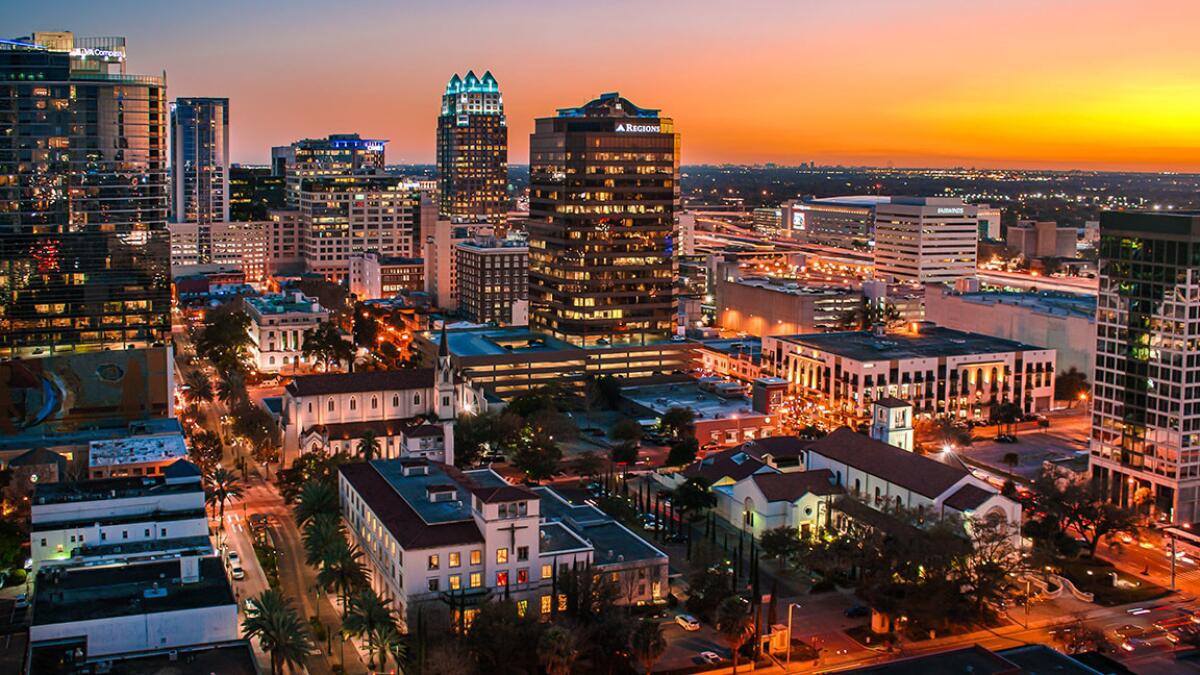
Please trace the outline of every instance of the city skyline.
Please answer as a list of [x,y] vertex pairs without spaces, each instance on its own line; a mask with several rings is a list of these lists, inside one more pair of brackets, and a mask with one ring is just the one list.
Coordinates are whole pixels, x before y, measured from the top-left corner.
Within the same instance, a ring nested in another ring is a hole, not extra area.
[[[503,84],[510,131],[510,163],[525,165],[533,120],[607,90],[670,109],[687,141],[681,163],[797,163],[1164,171],[1200,171],[1200,121],[1186,113],[1197,108],[1199,46],[1185,37],[1200,8],[1166,0],[1150,0],[1134,9],[1112,1],[1084,3],[981,2],[965,8],[939,0],[918,3],[861,2],[845,8],[823,3],[745,4],[736,14],[720,3],[643,7],[622,3],[561,9],[545,3],[460,3],[448,8],[420,2],[392,8],[353,3],[338,9],[348,20],[330,22],[314,3],[289,3],[287,12],[220,2],[188,8],[118,1],[98,8],[75,2],[29,8],[13,2],[0,7],[0,19],[13,35],[72,27],[79,35],[123,35],[129,39],[130,72],[167,72],[170,98],[202,96],[230,97],[232,161],[266,164],[271,146],[340,132],[389,139],[388,163],[433,163],[439,97],[452,73],[491,70]],[[614,49],[612,40],[580,40],[580,26],[597,36],[619,28],[625,48]]]

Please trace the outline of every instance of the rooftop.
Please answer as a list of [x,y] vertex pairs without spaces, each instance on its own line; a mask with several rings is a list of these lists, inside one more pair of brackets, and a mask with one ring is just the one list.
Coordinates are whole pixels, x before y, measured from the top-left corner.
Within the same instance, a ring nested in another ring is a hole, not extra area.
[[[428,488],[452,485],[459,490],[466,491],[446,471],[456,471],[435,463],[404,460],[375,460],[368,463],[341,464],[339,471],[376,515],[401,547],[408,550],[482,542],[483,538],[462,493],[456,499],[436,502],[430,502]],[[403,466],[418,463],[429,467],[430,474],[425,476],[403,476]]]
[[135,436],[119,439],[91,441],[89,448],[89,466],[94,467],[162,462],[186,458],[188,451],[183,435],[179,433],[162,434]]
[[257,297],[244,298],[244,302],[254,309],[259,315],[274,315],[292,313],[322,313],[326,311],[319,304],[317,299],[308,297],[298,292],[286,294],[270,294]]
[[871,207],[881,204],[891,203],[892,198],[889,196],[865,195],[848,195],[820,198],[816,198],[808,200],[804,203],[813,204],[828,204],[846,206]]
[[749,338],[701,340],[698,344],[702,348],[732,356],[745,356],[755,363],[759,363],[761,359],[762,346],[760,338],[747,337]]
[[963,356],[981,354],[998,354],[1034,350],[1041,350],[1046,348],[980,334],[965,332],[938,326],[927,326],[920,329],[920,333],[894,332],[880,338],[870,331],[859,331],[781,336],[777,339],[805,347],[822,351],[856,361],[879,361]]
[[540,529],[541,541],[539,551],[541,555],[591,548],[590,544],[582,539],[569,528],[559,522],[547,522],[541,524]]
[[[122,658],[115,662],[112,672],[122,675],[162,675],[185,672],[200,674],[239,675],[259,675],[251,647],[248,642],[242,641],[231,645],[202,647],[197,649],[179,650],[174,655],[164,653],[128,658]],[[74,649],[73,643],[61,644],[56,641],[43,645],[35,644],[32,648],[33,660],[40,665],[47,663],[63,663],[61,667],[50,670],[39,668],[38,675],[76,675],[81,671],[69,664],[70,658],[67,654]],[[186,664],[186,672],[180,665]],[[62,657],[52,656],[62,653]],[[38,655],[47,655],[43,659]]]
[[697,477],[704,479],[707,483],[712,484],[727,478],[733,481],[737,482],[765,469],[769,472],[775,471],[748,451],[739,446],[709,455],[685,468],[682,473],[689,478]]
[[1042,291],[979,291],[962,293],[946,293],[947,296],[960,298],[965,301],[986,306],[1007,305],[1024,307],[1036,313],[1057,316],[1084,318],[1094,322],[1097,303],[1096,296],[1079,295],[1067,293]]
[[605,93],[583,105],[578,107],[558,109],[558,117],[612,117],[654,119],[659,117],[660,109],[647,109],[637,106],[616,92]]
[[292,397],[376,391],[388,391],[418,389],[433,387],[434,381],[434,368],[415,368],[383,371],[363,371],[351,373],[340,373],[309,375],[296,377],[287,385],[286,390]]
[[690,408],[695,414],[695,419],[700,422],[712,420],[737,418],[754,419],[764,416],[752,409],[751,401],[745,396],[726,397],[701,389],[696,382],[678,382],[680,383],[660,384],[622,388],[623,397],[659,415],[674,407]]
[[595,507],[588,504],[572,504],[551,488],[543,486],[531,488],[540,497],[540,511],[544,527],[548,524],[558,523],[571,532],[573,536],[585,542],[594,548],[593,561],[600,565],[616,564],[641,560],[666,559],[667,555]]
[[965,469],[910,452],[877,440],[843,427],[818,440],[811,442],[808,447],[809,451],[858,469],[866,473],[930,498],[937,498],[969,474]]
[[[521,354],[544,353],[563,351],[575,351],[580,349],[546,334],[533,332],[523,327],[512,327],[495,329],[473,329],[452,331],[446,334],[450,350],[453,355],[463,357],[486,356],[509,354]],[[433,344],[440,347],[441,335],[432,332],[426,336]]]
[[1018,665],[978,645],[893,661],[877,665],[854,669],[846,672],[859,674],[898,675],[1019,675],[1025,671]]
[[184,482],[169,482],[163,477],[121,477],[105,479],[47,484],[38,484],[35,488],[33,499],[33,506],[131,498],[171,494],[184,494],[192,492],[203,492],[203,487],[199,480]]
[[792,295],[810,297],[835,298],[858,298],[862,294],[846,286],[831,284],[818,285],[804,284],[794,281],[764,277],[751,276],[738,278],[735,283],[739,285],[763,289],[764,290]]
[[751,479],[769,502],[794,502],[807,494],[826,496],[842,493],[842,489],[834,483],[834,477],[831,471],[823,469],[821,470],[792,472],[784,473],[765,473],[752,475]]
[[235,599],[221,560],[214,556],[199,559],[199,581],[186,584],[180,582],[181,561],[176,560],[130,565],[121,565],[93,568],[72,568],[69,573],[57,575],[47,571],[39,575],[33,605],[33,625],[45,625],[227,605],[235,605]]

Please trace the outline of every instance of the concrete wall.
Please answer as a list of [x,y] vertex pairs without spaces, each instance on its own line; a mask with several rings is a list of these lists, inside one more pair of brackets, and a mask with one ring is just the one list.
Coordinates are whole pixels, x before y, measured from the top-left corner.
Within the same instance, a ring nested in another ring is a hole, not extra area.
[[38,642],[70,638],[87,637],[87,658],[92,658],[146,651],[169,649],[239,640],[239,627],[237,606],[232,604],[177,611],[116,617],[69,623],[35,625],[30,627],[30,641],[35,647]]

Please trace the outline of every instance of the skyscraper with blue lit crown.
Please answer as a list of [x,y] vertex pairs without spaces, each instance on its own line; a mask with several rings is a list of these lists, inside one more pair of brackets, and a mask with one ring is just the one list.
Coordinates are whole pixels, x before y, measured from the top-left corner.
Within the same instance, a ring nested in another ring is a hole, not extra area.
[[502,224],[508,209],[507,180],[507,127],[502,98],[497,82],[489,71],[480,78],[470,70],[464,79],[455,74],[449,82],[443,95],[437,135],[437,162],[440,216],[456,222]]

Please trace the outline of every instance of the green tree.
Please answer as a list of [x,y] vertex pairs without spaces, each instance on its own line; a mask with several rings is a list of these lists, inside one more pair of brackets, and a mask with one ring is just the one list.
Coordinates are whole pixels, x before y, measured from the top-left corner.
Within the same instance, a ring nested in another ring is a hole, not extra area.
[[355,345],[369,349],[376,349],[379,330],[379,325],[376,319],[365,305],[359,303],[355,308],[353,328],[352,332]]
[[617,422],[609,431],[608,436],[612,439],[620,443],[630,443],[637,444],[642,439],[644,432],[641,426],[636,420],[626,418]]
[[665,411],[660,419],[659,427],[661,432],[675,440],[680,440],[694,435],[695,425],[695,414],[692,409],[684,407],[674,406]]
[[604,463],[602,458],[594,452],[588,451],[579,454],[573,458],[571,465],[576,474],[583,478],[587,478],[599,475],[604,469]]
[[799,538],[797,530],[790,526],[783,526],[763,532],[760,542],[760,547],[763,554],[769,557],[774,557],[781,565],[797,556],[805,544]]
[[386,623],[378,625],[373,632],[372,638],[379,655],[379,670],[385,672],[389,656],[399,666],[406,657],[407,653],[407,648],[404,638],[394,620],[391,624]]
[[563,453],[560,447],[551,440],[532,439],[527,442],[521,443],[513,454],[511,461],[512,466],[525,473],[528,479],[536,482],[549,479],[556,473]]
[[666,461],[666,465],[676,467],[686,466],[694,462],[699,450],[699,442],[694,436],[690,436],[671,443],[669,452]]
[[1101,494],[1098,485],[1091,482],[1079,483],[1061,480],[1052,471],[1046,471],[1032,484],[1029,498],[1035,506],[1036,510],[1057,521],[1057,529],[1064,531],[1074,530],[1085,541],[1088,555],[1093,557],[1101,540],[1122,533],[1136,531],[1140,518],[1135,512],[1108,501]]
[[344,544],[345,540],[344,528],[339,514],[335,512],[320,513],[306,524],[302,532],[303,545],[306,555],[306,564],[313,567],[323,567],[325,562],[337,555],[339,544]]
[[1014,403],[1006,401],[1000,404],[993,409],[992,416],[992,421],[997,424],[1000,429],[1006,428],[1008,434],[1015,434],[1015,424],[1020,421],[1022,414],[1021,407]]
[[244,377],[239,370],[228,370],[222,372],[216,391],[218,397],[222,403],[231,408],[246,403],[248,395]]
[[212,401],[214,396],[214,392],[211,381],[207,375],[200,371],[189,371],[184,379],[185,383],[188,387],[184,395],[187,402],[195,404]]
[[629,467],[637,463],[639,446],[629,441],[625,441],[611,447],[610,452],[610,459],[614,464],[622,467],[623,473],[627,474]]
[[631,650],[633,655],[643,667],[646,673],[651,673],[654,664],[666,650],[667,644],[663,631],[662,624],[652,619],[642,619],[637,625],[630,636]]
[[223,447],[220,437],[214,432],[206,430],[201,430],[192,434],[189,439],[189,455],[195,463],[205,472],[213,470],[223,457]]
[[672,502],[676,511],[683,515],[688,516],[693,520],[699,517],[706,511],[716,506],[717,500],[716,496],[711,490],[707,481],[699,477],[693,477],[678,486],[672,493]]
[[579,657],[578,639],[576,633],[565,625],[554,625],[545,630],[540,637],[537,644],[537,651],[538,659],[545,669],[548,675],[570,675]]
[[210,504],[217,505],[222,529],[224,528],[224,522],[225,508],[228,502],[241,499],[242,495],[241,483],[235,474],[222,467],[219,467],[205,475],[206,491],[206,501]]
[[1072,366],[1064,372],[1057,374],[1055,382],[1055,399],[1069,401],[1072,408],[1079,400],[1086,400],[1090,390],[1090,386],[1086,374]]
[[371,430],[366,430],[360,438],[357,447],[358,454],[364,461],[369,462],[373,460],[378,454],[380,449],[380,444],[376,433]]
[[[368,649],[368,669],[375,669],[375,655],[382,651],[378,639],[382,636],[386,636],[397,631],[397,621],[388,599],[382,599],[369,588],[360,588],[347,597],[349,601],[341,626],[345,634],[363,639]],[[384,667],[382,660],[386,658],[386,654],[381,654],[380,668]]]
[[307,629],[289,601],[278,590],[267,590],[250,600],[242,626],[244,634],[250,639],[258,639],[261,647],[270,657],[272,674],[279,672],[285,667],[296,669],[302,666],[310,647]]
[[329,311],[337,318],[345,317],[350,310],[350,306],[348,301],[349,295],[347,288],[340,284],[330,282],[323,278],[313,278],[302,279],[296,286],[305,296],[316,299],[321,307]]
[[338,498],[333,485],[329,482],[313,479],[308,481],[301,487],[296,504],[293,509],[294,516],[298,527],[302,527],[311,520],[323,513],[337,513],[339,509]]
[[458,416],[455,426],[455,464],[462,467],[475,465],[483,455],[496,451],[510,452],[517,440],[521,422],[519,418],[509,413],[489,412],[475,414],[462,414]]
[[717,630],[730,647],[733,655],[732,673],[737,673],[741,647],[749,641],[754,632],[754,621],[750,611],[750,603],[740,596],[733,596],[724,600],[717,609]]
[[321,323],[317,326],[304,332],[301,347],[302,355],[307,359],[311,359],[322,362],[325,372],[330,372],[330,364],[344,362],[351,366],[354,354],[354,345],[342,338],[341,331],[333,321],[327,321]]
[[540,625],[530,612],[521,617],[515,602],[507,599],[483,604],[468,631],[465,642],[466,646],[475,659],[479,672],[498,675],[515,675],[536,672],[538,667],[536,646],[539,641]]
[[250,446],[256,461],[261,462],[271,458],[280,445],[280,435],[278,426],[271,414],[262,408],[248,401],[243,401],[231,414],[233,421],[232,427],[234,432],[245,439]]
[[1020,459],[1018,454],[1014,452],[1009,452],[1004,454],[1002,461],[1009,469],[1009,475],[1011,476],[1014,474],[1015,468],[1019,465]]
[[250,320],[249,316],[239,309],[232,309],[233,303],[229,303],[230,309],[213,310],[207,318],[208,322],[196,337],[195,344],[197,355],[208,360],[221,372],[244,372],[246,356],[250,342],[248,331]]
[[348,599],[354,592],[367,586],[370,577],[363,562],[361,550],[356,546],[348,544],[342,539],[335,543],[331,543],[316,578],[317,584],[328,592],[336,594],[343,608],[347,607]]

